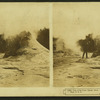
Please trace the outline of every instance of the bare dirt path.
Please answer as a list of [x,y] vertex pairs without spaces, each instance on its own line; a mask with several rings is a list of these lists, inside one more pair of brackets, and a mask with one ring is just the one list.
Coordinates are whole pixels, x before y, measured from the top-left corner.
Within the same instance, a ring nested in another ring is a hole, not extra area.
[[54,86],[59,87],[100,87],[100,58],[99,56],[95,58],[83,59],[82,59],[79,57],[74,57],[70,56],[68,57],[58,57],[56,58],[55,56],[54,60],[55,64],[54,62]]

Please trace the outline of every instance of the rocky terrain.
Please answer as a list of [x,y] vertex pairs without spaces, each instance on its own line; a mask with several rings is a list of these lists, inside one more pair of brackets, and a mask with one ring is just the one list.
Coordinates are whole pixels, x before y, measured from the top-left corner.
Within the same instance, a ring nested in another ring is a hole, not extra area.
[[59,54],[59,55],[58,57],[55,53],[54,56],[54,72],[53,70],[54,74],[54,86],[57,87],[99,87],[100,85],[100,56],[98,56],[93,58],[89,57],[87,60],[86,58],[82,59],[81,56],[77,55],[78,54],[74,55],[64,56],[63,54]]
[[18,53],[19,52],[25,51],[23,55],[15,56],[10,56],[7,58],[3,58],[4,54],[5,53],[0,53],[0,87],[45,87],[49,86],[49,50],[48,50],[41,45],[34,39],[30,42],[32,42],[30,46],[28,47],[22,48],[24,49],[19,49]]

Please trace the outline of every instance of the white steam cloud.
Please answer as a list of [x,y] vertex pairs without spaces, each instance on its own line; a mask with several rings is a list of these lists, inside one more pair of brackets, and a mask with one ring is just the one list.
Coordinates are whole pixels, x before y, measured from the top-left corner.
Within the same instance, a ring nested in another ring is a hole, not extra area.
[[25,30],[26,31],[30,31],[32,34],[36,32],[40,29],[44,29],[42,28],[47,27],[48,29],[49,25],[49,5],[46,3],[42,4],[44,3],[0,3],[0,34],[4,33],[5,35],[6,33],[6,37],[10,36],[11,35],[19,34],[20,32]]
[[53,11],[53,31],[54,37],[56,37],[63,38],[66,44],[66,47],[69,48],[70,48],[75,51],[80,51],[78,46],[76,42],[80,39],[84,39],[86,35],[87,35],[91,33],[93,34],[93,38],[94,37],[98,35],[100,35],[100,3],[56,3],[58,4],[54,4]]

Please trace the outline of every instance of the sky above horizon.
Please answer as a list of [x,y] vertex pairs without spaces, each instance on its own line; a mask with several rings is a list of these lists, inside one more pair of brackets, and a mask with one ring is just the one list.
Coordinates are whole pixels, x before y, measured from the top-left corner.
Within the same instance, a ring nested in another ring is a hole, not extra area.
[[98,36],[96,35],[100,35],[100,3],[72,3],[68,2],[70,3],[54,3],[53,8],[53,36],[56,37],[62,38],[65,42],[66,43],[66,47],[70,48],[76,51],[80,51],[78,47],[77,46],[76,42],[80,39],[84,39],[86,35],[91,34],[89,33],[93,33],[93,37]]
[[15,2],[17,3],[0,3],[0,34],[5,33],[7,37],[8,36],[14,34],[18,34],[22,31],[26,30],[27,31],[31,31],[29,32],[33,33],[37,32],[39,29],[43,29],[44,27],[49,28],[49,5],[46,3],[19,3]]

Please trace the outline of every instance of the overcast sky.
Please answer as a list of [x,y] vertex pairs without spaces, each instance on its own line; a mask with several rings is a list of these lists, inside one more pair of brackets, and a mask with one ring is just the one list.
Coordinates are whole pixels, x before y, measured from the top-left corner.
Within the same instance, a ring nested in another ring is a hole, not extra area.
[[3,32],[8,35],[14,34],[18,34],[20,32],[24,30],[29,31],[32,33],[33,33],[38,30],[41,29],[45,28],[43,27],[49,28],[49,5],[46,3],[0,3],[0,33],[4,33]]
[[78,49],[76,45],[76,41],[81,38],[83,38],[84,39],[87,34],[92,33],[93,33],[94,38],[96,35],[100,35],[100,3],[78,3],[74,2],[76,3],[55,3],[53,7],[53,35],[57,37],[63,38],[66,44],[66,46],[72,48],[72,49],[77,51]]

